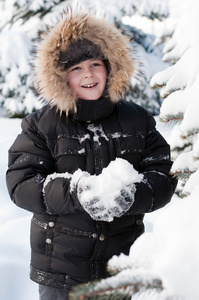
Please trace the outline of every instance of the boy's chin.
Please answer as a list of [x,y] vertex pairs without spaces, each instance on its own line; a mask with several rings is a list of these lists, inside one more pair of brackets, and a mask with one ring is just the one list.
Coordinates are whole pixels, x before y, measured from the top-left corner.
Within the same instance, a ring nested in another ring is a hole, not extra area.
[[90,101],[100,100],[98,99],[100,99],[102,95],[98,96],[100,95],[96,96],[91,97],[93,96],[80,97],[79,99]]

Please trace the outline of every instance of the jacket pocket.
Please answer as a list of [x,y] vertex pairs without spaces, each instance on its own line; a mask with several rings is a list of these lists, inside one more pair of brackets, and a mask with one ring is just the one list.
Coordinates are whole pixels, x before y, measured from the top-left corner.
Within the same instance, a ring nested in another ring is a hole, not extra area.
[[49,222],[49,224],[40,221],[34,217],[33,217],[31,221],[31,239],[30,237],[31,243],[31,249],[35,252],[41,254],[49,254],[52,252],[53,242],[53,226],[49,225],[52,224],[54,224],[54,222]]

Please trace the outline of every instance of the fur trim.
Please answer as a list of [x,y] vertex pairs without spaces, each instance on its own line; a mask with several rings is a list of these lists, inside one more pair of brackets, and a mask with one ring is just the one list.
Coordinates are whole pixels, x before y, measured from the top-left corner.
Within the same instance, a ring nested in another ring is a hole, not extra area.
[[118,101],[125,96],[130,87],[130,80],[135,70],[135,62],[132,56],[132,50],[129,43],[129,38],[121,33],[118,29],[104,20],[91,15],[88,13],[79,13],[77,14],[70,12],[64,14],[61,21],[46,33],[45,33],[36,53],[35,68],[36,78],[35,82],[37,91],[52,107],[55,106],[61,112],[65,111],[67,115],[69,111],[76,112],[76,96],[72,90],[67,84],[67,71],[62,70],[59,62],[60,54],[65,51],[66,51],[70,44],[77,41],[79,39],[86,39],[99,46],[105,58],[109,61],[110,67],[110,72],[108,78],[108,88],[107,88],[110,99],[113,103]]

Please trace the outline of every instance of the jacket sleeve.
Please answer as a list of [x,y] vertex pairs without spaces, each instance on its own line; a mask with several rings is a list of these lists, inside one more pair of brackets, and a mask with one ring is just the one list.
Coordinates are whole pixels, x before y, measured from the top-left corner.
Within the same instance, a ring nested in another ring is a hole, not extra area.
[[[9,156],[8,169],[6,175],[6,181],[9,194],[13,202],[18,206],[29,211],[36,213],[47,213],[51,214],[62,213],[72,213],[76,211],[76,209],[81,209],[81,207],[75,199],[69,192],[70,180],[62,176],[59,177],[49,183],[47,187],[47,194],[44,198],[44,190],[43,186],[47,176],[55,172],[54,165],[54,161],[46,144],[45,138],[40,136],[37,129],[33,125],[28,122],[27,118],[24,118],[22,122],[22,133],[18,135],[12,146],[9,150]],[[53,199],[53,203],[51,203],[51,199]]]
[[153,211],[158,209],[164,206],[169,203],[174,193],[177,183],[177,179],[170,174],[170,170],[172,165],[172,161],[170,159],[170,147],[161,134],[157,131],[155,127],[156,123],[153,117],[146,112],[146,129],[147,127],[145,142],[145,147],[142,159],[140,166],[140,171],[144,176],[142,181],[136,184],[135,200],[133,204],[128,213],[137,214],[141,214]]

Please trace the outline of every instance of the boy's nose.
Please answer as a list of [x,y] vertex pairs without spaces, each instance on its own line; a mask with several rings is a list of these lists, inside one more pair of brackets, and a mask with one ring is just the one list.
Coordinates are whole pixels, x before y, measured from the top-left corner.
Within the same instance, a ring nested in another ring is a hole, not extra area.
[[84,76],[86,78],[92,77],[93,75],[92,71],[88,68],[89,69],[85,69]]

